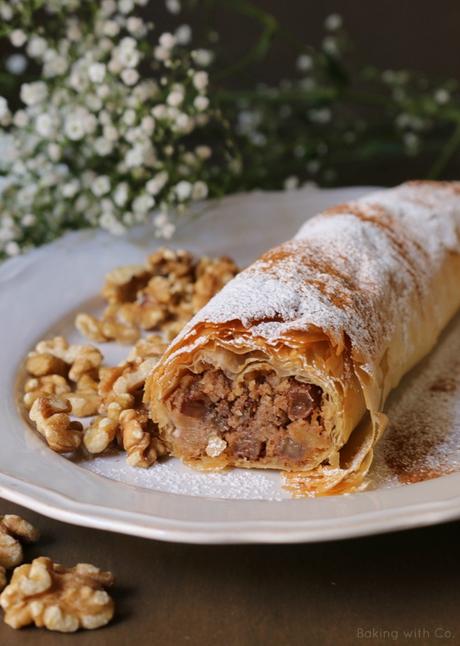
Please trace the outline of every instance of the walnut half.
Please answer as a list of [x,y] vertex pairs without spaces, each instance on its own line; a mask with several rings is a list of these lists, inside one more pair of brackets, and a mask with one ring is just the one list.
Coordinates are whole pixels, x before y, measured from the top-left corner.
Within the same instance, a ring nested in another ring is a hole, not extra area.
[[11,627],[17,629],[32,623],[39,627],[45,627],[50,630],[62,632],[74,632],[80,628],[93,629],[106,625],[113,618],[114,608],[113,600],[103,588],[113,584],[113,575],[109,572],[102,572],[93,565],[81,563],[72,568],[66,568],[46,557],[40,557],[27,564],[17,567],[14,572],[10,583],[0,595],[0,604],[5,613],[4,620]]
[[0,517],[0,591],[6,584],[6,570],[15,567],[21,563],[23,559],[23,555],[22,542],[28,543],[37,541],[40,535],[38,530],[25,520],[18,516],[7,514]]

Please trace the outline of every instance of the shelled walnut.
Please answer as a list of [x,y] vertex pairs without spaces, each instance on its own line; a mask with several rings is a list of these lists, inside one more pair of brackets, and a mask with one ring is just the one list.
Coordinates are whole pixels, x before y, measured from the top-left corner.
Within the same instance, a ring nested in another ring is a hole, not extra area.
[[65,632],[74,632],[80,628],[95,629],[105,625],[112,619],[114,612],[114,603],[104,588],[113,585],[113,575],[109,572],[103,572],[92,565],[82,563],[70,568],[66,568],[45,557],[40,557],[29,563],[16,568],[9,585],[5,588],[0,596],[0,604],[5,613],[4,621],[11,627],[17,629],[33,623],[38,627],[45,627],[50,630]]
[[[147,462],[151,464],[156,460],[157,456],[165,453],[160,446],[157,451],[154,447],[158,442],[150,442],[150,432],[142,437],[142,448],[138,447],[137,452],[138,458],[134,458],[134,446],[133,442],[124,441],[125,434],[121,422],[123,412],[129,411],[137,413],[141,404],[143,389],[146,378],[156,364],[160,347],[158,341],[146,341],[146,345],[139,345],[136,352],[148,354],[146,358],[141,357],[112,368],[103,368],[100,373],[99,392],[101,399],[99,414],[84,432],[83,443],[87,450],[93,454],[101,453],[111,446],[118,437],[123,448],[127,450],[128,443],[133,456],[130,463],[138,462],[145,466]],[[150,356],[154,351],[157,356]],[[128,461],[130,454],[128,450]]]
[[160,249],[148,257],[145,265],[119,267],[108,274],[101,294],[108,303],[101,319],[85,313],[78,314],[75,322],[78,330],[93,341],[100,342],[115,340],[121,343],[131,344],[137,341],[141,330],[158,330],[165,333],[168,339],[173,338],[195,313],[237,273],[238,269],[232,260],[224,257],[214,259],[203,257],[197,260],[191,253],[182,250]]
[[138,409],[130,409],[122,411],[119,421],[120,425],[122,446],[127,453],[127,462],[132,466],[144,468],[151,466],[160,457],[167,453],[165,446],[158,436],[155,424],[149,419],[147,410],[140,408]]
[[70,401],[51,396],[46,397],[40,396],[34,402],[29,413],[30,418],[36,425],[37,430],[45,439],[50,448],[57,452],[64,453],[73,451],[80,446],[82,439],[82,425],[76,421],[71,421],[69,414],[71,410],[71,406]]
[[37,541],[40,535],[39,531],[31,524],[19,516],[8,514],[0,517],[0,591],[6,584],[6,570],[13,568],[20,564],[23,559],[23,552],[22,543],[29,543]]

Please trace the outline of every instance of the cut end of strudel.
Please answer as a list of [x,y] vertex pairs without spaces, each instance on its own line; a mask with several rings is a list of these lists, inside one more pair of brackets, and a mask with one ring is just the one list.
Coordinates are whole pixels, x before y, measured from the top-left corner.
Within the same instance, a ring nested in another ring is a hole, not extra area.
[[146,401],[172,454],[201,469],[220,469],[228,466],[277,469],[290,473],[292,482],[301,482],[303,492],[311,495],[351,491],[360,487],[372,460],[373,448],[385,428],[386,418],[382,411],[387,396],[405,374],[433,347],[439,334],[460,306],[460,182],[410,182],[394,189],[380,191],[353,202],[337,206],[309,219],[293,239],[268,252],[235,278],[201,310],[169,348],[146,383]]

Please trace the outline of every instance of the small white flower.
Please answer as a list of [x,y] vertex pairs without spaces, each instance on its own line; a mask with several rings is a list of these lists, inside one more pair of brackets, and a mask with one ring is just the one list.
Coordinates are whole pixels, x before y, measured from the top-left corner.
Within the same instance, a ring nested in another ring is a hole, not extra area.
[[129,109],[124,112],[122,116],[122,121],[128,126],[133,126],[136,121],[136,114],[134,110],[133,109]]
[[142,146],[136,145],[128,151],[125,157],[125,163],[128,168],[135,168],[143,165],[144,161],[144,151]]
[[166,32],[161,35],[159,39],[159,43],[161,47],[169,50],[173,48],[176,44],[176,38],[171,33],[167,32]]
[[12,257],[17,255],[20,253],[20,249],[18,243],[14,241],[11,241],[6,244],[5,249],[6,252],[8,256]]
[[161,62],[166,62],[171,56],[171,50],[167,48],[159,46],[157,46],[154,50],[154,55],[155,59]]
[[118,131],[114,126],[110,125],[106,125],[103,129],[103,137],[112,142],[118,141],[117,140],[119,139],[119,135]]
[[6,4],[2,4],[1,6],[0,4],[0,16],[7,22],[11,21],[13,17],[13,10],[10,6]]
[[38,58],[42,56],[45,52],[47,48],[47,43],[45,39],[39,36],[32,36],[29,41],[27,45],[27,53],[30,57],[34,58]]
[[152,195],[156,195],[163,189],[166,184],[168,180],[168,176],[167,172],[163,171],[147,182],[145,187],[148,193]]
[[155,120],[150,116],[144,116],[141,122],[141,128],[146,134],[150,135],[154,132],[155,126]]
[[198,91],[202,91],[207,88],[209,78],[207,72],[203,71],[198,71],[200,72],[196,72],[193,76],[193,83],[195,87]]
[[192,190],[192,184],[188,181],[182,179],[175,187],[175,192],[179,201],[185,201],[190,198]]
[[170,239],[173,235],[175,231],[175,226],[169,219],[167,213],[161,213],[154,217],[154,224],[157,236],[167,239]]
[[337,54],[338,52],[338,47],[337,42],[335,38],[331,36],[328,36],[323,40],[322,47],[325,52],[333,56]]
[[166,106],[163,104],[157,104],[151,111],[153,116],[157,119],[164,119],[167,117],[168,113]]
[[291,177],[287,177],[284,181],[284,190],[289,191],[297,189],[299,185],[299,181],[298,177],[294,176],[289,176]]
[[98,155],[103,156],[109,155],[113,151],[113,146],[112,142],[107,139],[103,137],[97,137],[94,142],[94,149]]
[[140,52],[136,49],[127,47],[122,49],[120,46],[117,56],[119,62],[122,67],[131,68],[135,68],[138,64],[140,60]]
[[101,4],[101,8],[104,15],[109,16],[113,14],[117,9],[117,3],[113,0],[103,0]]
[[26,83],[21,86],[20,95],[22,101],[27,105],[31,106],[40,103],[45,100],[48,94],[48,90],[46,84],[42,81],[37,81],[30,83]]
[[81,120],[78,115],[72,114],[66,118],[64,126],[64,131],[66,135],[70,140],[75,141],[82,139],[85,134],[85,129]]
[[202,111],[203,111],[207,109],[209,105],[209,100],[207,97],[203,96],[199,95],[201,96],[197,96],[194,100],[194,106],[197,110]]
[[132,0],[119,0],[118,5],[119,11],[124,14],[129,14],[134,8],[134,1]]
[[450,99],[450,94],[446,89],[442,88],[439,88],[435,93],[434,97],[436,102],[440,105],[444,105],[448,103]]
[[110,191],[111,186],[109,177],[105,175],[101,175],[96,178],[92,184],[91,189],[96,197],[100,197],[106,194]]
[[192,199],[195,200],[201,200],[206,198],[208,194],[208,187],[206,183],[202,181],[198,181],[194,183],[192,191]]
[[[26,111],[24,110],[19,110],[14,114],[13,119],[13,123],[16,127],[21,128],[22,128],[28,125],[29,121],[29,117]],[[1,106],[0,108],[0,119],[1,117]],[[0,97],[0,101],[1,103],[1,99]]]
[[109,20],[105,21],[102,27],[102,32],[103,30],[104,35],[110,38],[113,38],[117,36],[120,30],[120,25],[119,27],[118,23],[113,20]]
[[196,147],[195,150],[196,155],[201,159],[204,160],[208,159],[212,154],[211,148],[208,146],[201,145]]
[[209,50],[205,49],[198,49],[193,51],[191,55],[195,63],[200,66],[205,67],[209,66],[213,59],[213,52]]
[[139,79],[139,74],[136,69],[127,68],[122,71],[120,76],[124,83],[128,86],[132,86],[136,84]]
[[43,68],[43,76],[47,78],[51,78],[65,74],[68,68],[68,62],[66,58],[57,54],[54,51],[47,59]]
[[111,234],[116,235],[123,235],[126,230],[122,223],[118,221],[112,212],[109,211],[102,213],[102,214],[99,220],[99,225],[104,229],[108,230]]
[[27,61],[26,57],[19,53],[15,53],[8,57],[6,61],[5,66],[8,72],[15,75],[19,75],[23,73],[27,66]]
[[93,83],[101,83],[104,79],[106,72],[106,66],[102,63],[94,63],[89,66],[88,75],[90,79]]
[[113,199],[116,205],[122,208],[126,203],[128,199],[128,184],[124,182],[119,184],[118,184],[115,190],[113,195]]
[[7,101],[4,97],[0,96],[0,119],[4,118],[8,113],[9,115],[9,110]]
[[334,14],[330,14],[325,20],[325,27],[326,29],[331,31],[335,31],[341,28],[342,24],[342,18],[339,14],[335,13]]
[[192,30],[190,26],[186,24],[183,24],[178,27],[175,32],[175,37],[178,44],[183,45],[187,45],[191,41],[192,35]]
[[145,26],[144,22],[140,17],[132,16],[127,19],[126,26],[128,31],[133,34],[140,36],[145,33]]
[[147,194],[144,194],[139,196],[133,201],[132,206],[134,212],[145,214],[153,207],[155,203],[155,199],[151,195]]
[[25,228],[32,226],[36,223],[37,220],[34,214],[30,213],[24,215],[21,219],[21,223]]
[[169,106],[177,107],[183,103],[184,97],[184,93],[183,89],[179,87],[175,87],[169,94],[167,98],[167,102]]
[[319,108],[315,109],[311,109],[308,113],[309,119],[314,123],[323,124],[328,123],[331,119],[331,110],[328,108]]
[[180,0],[166,0],[166,7],[169,12],[173,14],[178,14],[181,10],[181,5]]
[[56,162],[60,160],[62,155],[62,153],[61,149],[59,145],[55,143],[50,143],[47,147],[47,152],[49,157],[51,161]]
[[61,191],[62,191],[62,195],[66,198],[73,198],[77,193],[80,187],[78,181],[74,180],[66,183],[63,185]]
[[23,31],[19,29],[14,29],[10,34],[10,41],[14,47],[22,47],[25,43],[27,40],[27,36],[24,31]]
[[50,138],[54,132],[54,122],[51,116],[47,113],[43,113],[38,115],[36,119],[35,126],[37,133],[42,137],[46,138]]
[[176,115],[174,122],[174,128],[179,131],[186,133],[191,132],[193,128],[193,122],[187,114],[181,112]]
[[313,60],[311,56],[306,54],[301,54],[298,58],[296,63],[297,67],[300,71],[305,72],[311,70],[313,66]]

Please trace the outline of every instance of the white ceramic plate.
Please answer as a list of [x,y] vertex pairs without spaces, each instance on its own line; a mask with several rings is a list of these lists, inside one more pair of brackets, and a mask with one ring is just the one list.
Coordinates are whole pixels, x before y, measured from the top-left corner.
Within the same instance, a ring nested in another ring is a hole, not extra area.
[[[101,233],[83,232],[68,235],[57,242],[0,266],[0,329],[1,333],[0,404],[0,496],[63,521],[152,538],[198,543],[315,541],[354,536],[438,522],[460,516],[460,473],[403,486],[387,466],[387,447],[404,438],[394,428],[378,451],[368,490],[357,494],[328,498],[293,500],[282,489],[279,474],[238,470],[213,474],[196,473],[172,459],[145,471],[128,467],[122,455],[73,462],[52,452],[22,418],[16,405],[18,370],[25,353],[40,339],[59,332],[77,340],[73,327],[75,312],[100,307],[97,293],[106,272],[115,266],[139,261],[158,244],[145,229],[132,234],[129,239],[117,239]],[[321,191],[309,188],[291,193],[256,193],[226,199],[195,222],[184,226],[175,244],[199,253],[229,254],[245,265],[271,245],[291,237],[306,217],[330,205],[361,195],[366,189],[361,188]],[[402,426],[409,410],[416,408],[430,384],[460,347],[459,320],[451,325],[436,352],[398,390],[389,409]],[[460,426],[460,401],[454,390],[439,391],[445,415],[441,420],[442,431],[428,457],[435,468],[447,455],[449,469],[457,467]],[[107,345],[102,349],[108,360],[119,360],[128,350]]]

